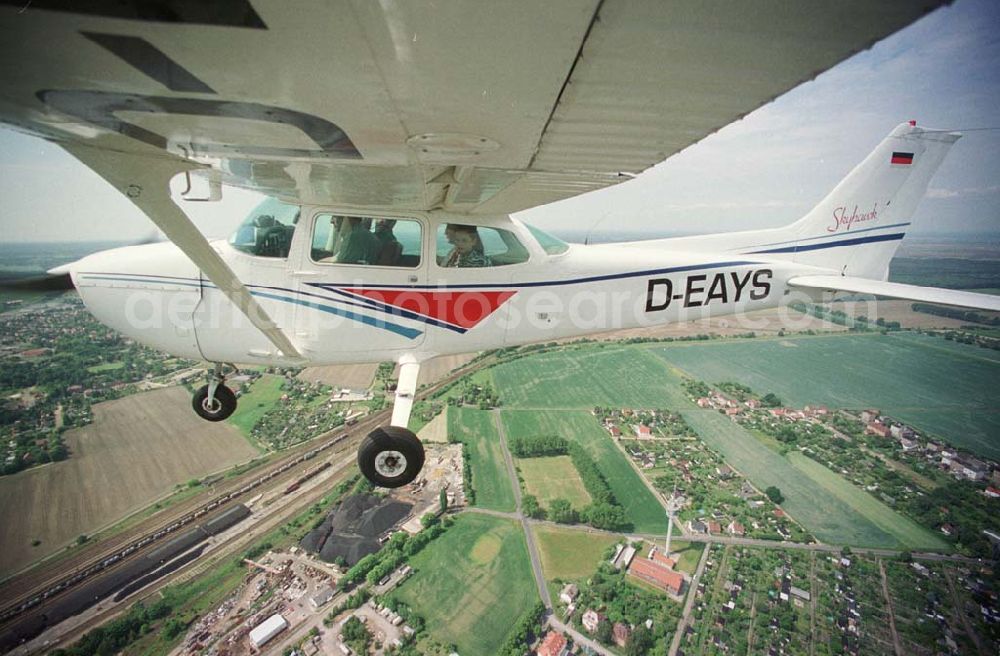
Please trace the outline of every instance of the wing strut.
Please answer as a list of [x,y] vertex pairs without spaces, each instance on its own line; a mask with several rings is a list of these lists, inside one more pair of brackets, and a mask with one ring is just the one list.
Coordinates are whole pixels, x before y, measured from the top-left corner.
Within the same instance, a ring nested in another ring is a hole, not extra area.
[[60,143],[64,149],[94,171],[114,187],[147,215],[160,230],[191,259],[221,292],[243,312],[254,326],[263,333],[278,350],[281,357],[292,360],[304,358],[286,335],[257,302],[246,287],[187,216],[172,200],[169,187],[170,180],[177,173],[202,168],[197,164],[161,156],[119,152],[94,148],[76,144]]

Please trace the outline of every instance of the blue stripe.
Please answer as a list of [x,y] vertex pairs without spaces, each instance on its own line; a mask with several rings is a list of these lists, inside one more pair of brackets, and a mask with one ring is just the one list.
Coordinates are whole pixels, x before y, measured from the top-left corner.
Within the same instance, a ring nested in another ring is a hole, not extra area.
[[414,339],[422,334],[421,331],[391,323],[378,319],[332,306],[324,305],[301,299],[296,299],[258,291],[251,291],[252,295],[291,303],[300,305],[363,323],[374,327],[381,328],[410,339]]
[[[80,277],[87,279],[112,280],[127,282],[144,282],[152,284],[172,285],[181,286],[196,287],[200,288],[202,284],[198,283],[178,282],[186,279],[174,278],[167,280],[156,280],[151,277],[131,277],[127,278],[118,276],[104,275],[93,275],[85,274]],[[133,275],[131,274],[121,274],[124,275]]]
[[[757,260],[739,260],[714,263],[655,269],[560,280],[538,281],[519,283],[473,284],[463,285],[410,285],[388,284],[363,284],[359,286],[366,289],[378,289],[382,288],[399,289],[446,290],[455,289],[459,290],[468,289],[499,289],[543,287],[569,285],[663,274],[750,264],[761,264]],[[326,283],[306,282],[307,285],[332,291],[336,288],[345,287],[358,287],[357,283]]]
[[[375,327],[381,328],[410,339],[414,339],[423,333],[421,331],[335,307],[259,291],[250,290],[251,295],[302,305],[314,309],[350,319]],[[86,274],[81,277],[89,279],[114,280],[128,282],[142,282],[150,284],[171,285],[194,287],[201,287],[201,284],[179,282],[180,278],[162,276],[168,280],[156,280],[131,274],[123,274],[119,276]],[[326,298],[317,295],[309,294],[318,298]],[[281,290],[283,288],[276,288],[270,287],[269,289]],[[326,299],[335,302],[340,299]],[[346,303],[357,307],[361,305]],[[286,290],[294,293],[294,290]]]
[[905,233],[896,233],[894,234],[849,239],[836,242],[819,244],[805,245],[798,245],[760,251],[755,251],[749,254],[790,253],[856,245],[867,243],[900,240],[905,236]]
[[[806,241],[813,241],[818,239],[835,238],[843,236],[842,234],[829,234],[815,237],[762,244],[758,244],[750,247],[779,246],[777,245],[791,244]],[[872,231],[909,226],[910,222],[906,222],[876,227],[868,228],[860,230],[852,230],[850,234],[858,234]]]

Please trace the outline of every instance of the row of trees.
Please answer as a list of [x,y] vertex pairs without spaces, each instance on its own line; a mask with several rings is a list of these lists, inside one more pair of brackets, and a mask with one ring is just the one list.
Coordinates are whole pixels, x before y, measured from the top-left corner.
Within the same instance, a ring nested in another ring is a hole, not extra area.
[[387,544],[377,553],[366,556],[348,570],[338,582],[338,589],[345,590],[364,579],[370,584],[375,584],[425,547],[429,542],[442,534],[454,522],[449,516],[442,521],[434,523],[412,537],[402,531],[394,534]]
[[529,438],[514,438],[509,443],[510,452],[520,458],[569,455],[592,501],[586,508],[576,511],[567,499],[557,498],[550,502],[547,510],[540,507],[534,495],[526,495],[522,500],[522,510],[530,516],[537,518],[547,518],[553,521],[567,524],[581,522],[606,530],[625,530],[631,527],[623,511],[606,480],[591,457],[583,448],[560,437],[551,435]]

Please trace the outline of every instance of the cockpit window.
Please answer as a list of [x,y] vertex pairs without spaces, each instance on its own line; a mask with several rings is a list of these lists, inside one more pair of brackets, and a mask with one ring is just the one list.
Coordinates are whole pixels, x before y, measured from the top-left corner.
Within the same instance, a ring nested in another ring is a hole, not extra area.
[[525,226],[538,242],[541,247],[550,255],[555,255],[564,253],[569,249],[569,245],[555,237],[529,224],[524,223]]
[[230,245],[243,252],[260,257],[279,258],[288,258],[293,233],[300,214],[300,206],[288,204],[273,198],[268,198],[259,204],[246,218],[229,240]]
[[311,250],[311,260],[320,263],[353,264],[414,268],[420,266],[421,242],[421,224],[416,220],[322,214],[317,216],[314,223]]
[[526,249],[512,232],[506,230],[454,223],[450,223],[440,226],[437,236],[437,261],[440,266],[448,268],[456,267],[461,268],[490,267],[502,266],[522,263],[528,261],[529,255]]

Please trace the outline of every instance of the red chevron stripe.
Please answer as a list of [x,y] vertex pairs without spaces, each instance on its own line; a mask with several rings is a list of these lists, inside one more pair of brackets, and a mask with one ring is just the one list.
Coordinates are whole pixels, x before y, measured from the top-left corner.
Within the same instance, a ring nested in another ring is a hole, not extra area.
[[433,291],[342,288],[342,291],[383,304],[398,308],[467,329],[475,327],[484,319],[492,314],[507,300],[515,295],[515,291],[483,291],[479,290],[459,291]]

